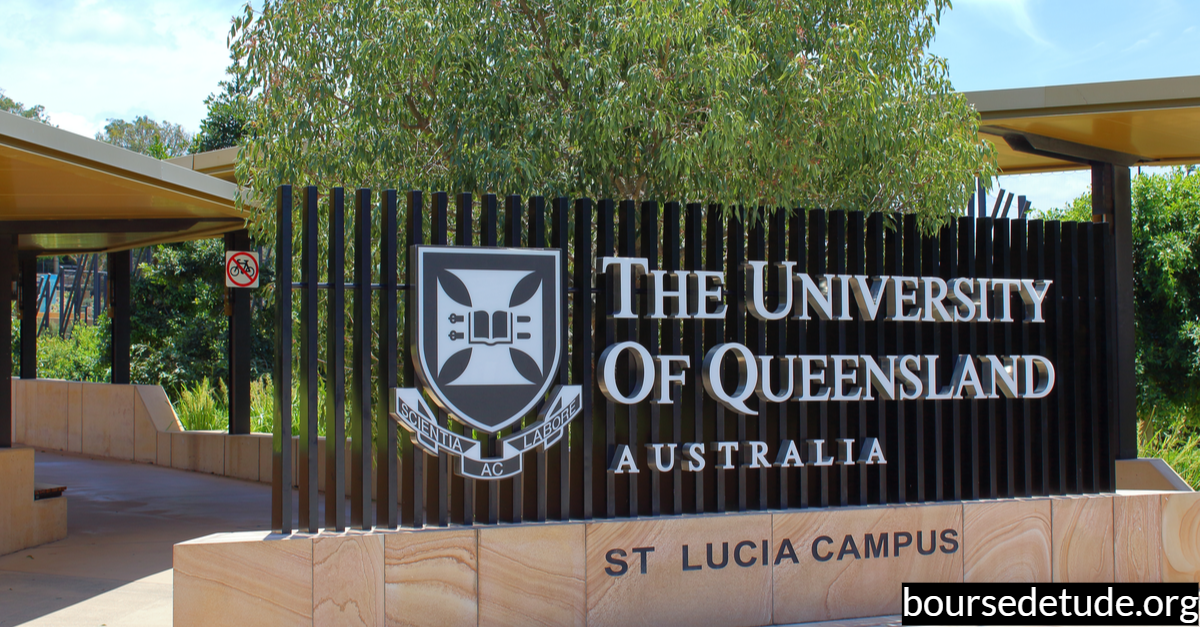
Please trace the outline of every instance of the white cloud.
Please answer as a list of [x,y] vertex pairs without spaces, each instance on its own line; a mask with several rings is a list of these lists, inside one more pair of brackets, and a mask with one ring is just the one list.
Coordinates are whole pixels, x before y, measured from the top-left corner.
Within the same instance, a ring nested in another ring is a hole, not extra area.
[[36,0],[6,0],[0,4],[0,22],[6,25],[0,33],[0,85],[10,97],[29,104],[43,104],[51,114],[53,122],[76,132],[93,134],[110,118],[131,118],[141,114],[180,124],[194,132],[206,113],[202,99],[215,90],[229,62],[225,41],[231,18],[243,3],[239,0],[127,0],[119,3],[78,0],[59,2]]
[[93,138],[103,127],[105,123],[103,121],[97,122],[76,114],[64,111],[47,111],[46,113],[52,124],[62,129],[70,131],[89,138]]

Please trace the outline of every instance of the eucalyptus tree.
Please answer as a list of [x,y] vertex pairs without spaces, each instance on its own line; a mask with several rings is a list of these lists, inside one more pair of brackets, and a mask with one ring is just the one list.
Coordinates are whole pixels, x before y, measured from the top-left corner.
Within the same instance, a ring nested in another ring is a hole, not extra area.
[[814,207],[915,212],[928,229],[965,205],[976,177],[990,178],[995,169],[991,149],[977,138],[978,115],[948,81],[945,61],[926,52],[947,0],[810,0],[778,1],[696,0],[491,0],[301,0],[287,3],[267,0],[259,11],[249,7],[234,19],[229,41],[237,72],[255,92],[251,135],[240,154],[239,179],[246,184],[240,201],[257,212],[257,228],[269,231],[272,192],[279,183],[411,188],[434,190],[696,201],[755,207]]

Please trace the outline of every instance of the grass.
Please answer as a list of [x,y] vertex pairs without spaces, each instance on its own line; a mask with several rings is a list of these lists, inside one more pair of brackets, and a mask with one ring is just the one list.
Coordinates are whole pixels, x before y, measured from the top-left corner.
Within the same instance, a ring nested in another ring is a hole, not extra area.
[[1138,433],[1139,457],[1160,457],[1177,472],[1194,489],[1200,490],[1200,408],[1196,404],[1185,402],[1161,402],[1154,406],[1142,409],[1140,417]]
[[[191,388],[185,388],[174,402],[176,412],[185,430],[217,430],[224,431],[228,429],[228,409],[227,404],[228,392],[223,381],[218,379],[215,388],[206,377]],[[274,401],[271,377],[265,375],[259,379],[251,382],[250,390],[251,404],[251,431],[255,433],[271,433],[273,429]],[[299,433],[298,417],[299,413],[299,388],[294,386],[292,396],[293,433]],[[324,416],[325,387],[322,380],[318,386],[318,411]],[[322,419],[318,425],[318,434],[324,437],[326,429]]]

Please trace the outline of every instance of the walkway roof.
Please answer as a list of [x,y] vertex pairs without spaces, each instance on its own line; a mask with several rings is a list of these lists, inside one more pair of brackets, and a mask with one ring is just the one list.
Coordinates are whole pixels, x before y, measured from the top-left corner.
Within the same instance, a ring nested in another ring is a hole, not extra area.
[[1141,164],[1165,165],[1200,163],[1200,76],[970,92],[965,95],[981,115],[981,136],[996,146],[999,166],[1004,175],[1088,168],[1093,161],[1129,166]]
[[234,183],[7,113],[0,112],[0,234],[16,234],[19,249],[48,255],[75,252],[112,252],[160,243],[200,239],[243,228],[245,216],[234,207]]

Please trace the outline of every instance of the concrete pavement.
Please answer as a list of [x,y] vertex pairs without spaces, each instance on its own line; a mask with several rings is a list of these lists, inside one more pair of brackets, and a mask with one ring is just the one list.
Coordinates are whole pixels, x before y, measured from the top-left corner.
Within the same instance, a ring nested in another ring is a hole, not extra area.
[[175,543],[217,532],[262,529],[269,527],[270,488],[265,485],[147,465],[38,452],[35,459],[37,481],[67,485],[68,511],[68,537],[64,540],[0,557],[0,627],[13,625],[94,626],[164,626],[172,623],[172,547]]

